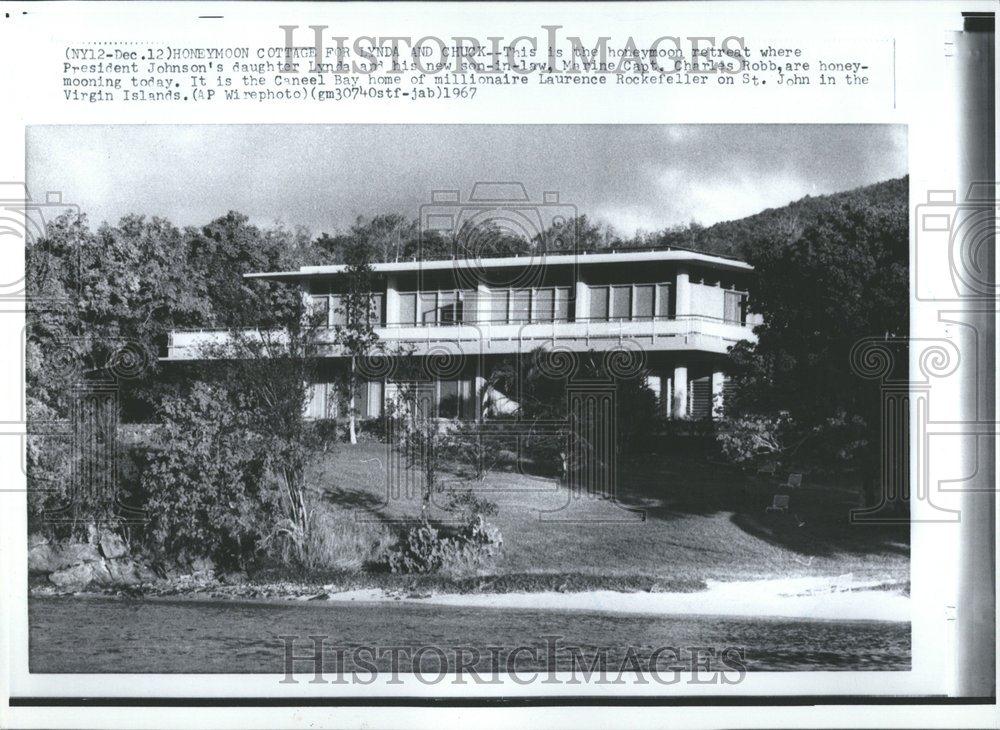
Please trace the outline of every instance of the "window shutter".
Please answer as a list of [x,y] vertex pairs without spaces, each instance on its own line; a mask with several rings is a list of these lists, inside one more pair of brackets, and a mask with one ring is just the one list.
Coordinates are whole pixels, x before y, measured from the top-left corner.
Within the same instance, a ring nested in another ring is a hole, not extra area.
[[688,400],[689,414],[692,419],[699,420],[710,418],[712,402],[711,381],[711,376],[707,376],[697,379],[691,380],[689,384],[689,396]]

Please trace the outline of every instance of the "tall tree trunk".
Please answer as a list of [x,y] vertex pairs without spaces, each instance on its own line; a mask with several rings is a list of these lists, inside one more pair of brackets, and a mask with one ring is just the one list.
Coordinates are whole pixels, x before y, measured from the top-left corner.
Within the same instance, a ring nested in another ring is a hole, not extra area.
[[357,387],[356,376],[356,361],[352,356],[350,365],[351,369],[349,386],[350,390],[349,399],[349,430],[350,442],[353,446],[357,444],[356,423],[356,391]]

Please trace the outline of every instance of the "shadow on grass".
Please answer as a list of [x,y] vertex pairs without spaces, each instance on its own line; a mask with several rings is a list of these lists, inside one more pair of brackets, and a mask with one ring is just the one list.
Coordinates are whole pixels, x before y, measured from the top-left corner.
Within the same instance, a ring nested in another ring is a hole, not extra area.
[[[707,517],[726,512],[731,522],[746,533],[769,544],[809,556],[823,557],[838,554],[873,555],[909,555],[909,525],[863,525],[850,523],[850,510],[857,506],[852,494],[819,487],[788,490],[776,479],[758,479],[722,464],[676,457],[657,467],[655,458],[645,457],[623,467],[624,487],[616,497],[624,505],[645,510],[647,518],[668,521],[689,516]],[[766,510],[777,493],[790,494],[790,504],[788,513],[770,513]]]
[[365,512],[380,521],[389,522],[399,519],[396,515],[390,514],[386,509],[387,503],[385,499],[376,496],[370,492],[335,486],[326,486],[322,492],[323,499],[332,505],[357,509]]

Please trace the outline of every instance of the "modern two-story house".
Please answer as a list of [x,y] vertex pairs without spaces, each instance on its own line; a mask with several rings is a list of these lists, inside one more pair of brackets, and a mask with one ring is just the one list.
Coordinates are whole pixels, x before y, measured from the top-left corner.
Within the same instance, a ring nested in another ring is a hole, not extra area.
[[[754,340],[752,329],[758,319],[747,311],[747,293],[753,272],[751,265],[739,260],[684,250],[630,250],[588,253],[380,263],[374,265],[376,330],[386,346],[403,345],[416,357],[434,361],[427,380],[440,417],[469,419],[517,408],[513,396],[486,388],[488,374],[500,358],[531,353],[541,347],[568,353],[625,351],[640,352],[649,383],[665,416],[680,419],[707,419],[719,416],[724,405],[727,351],[740,340]],[[316,419],[345,416],[345,401],[332,373],[347,360],[332,344],[335,327],[343,322],[339,298],[345,287],[344,266],[305,266],[296,271],[253,273],[247,277],[298,283],[312,305],[325,312],[331,346],[320,381],[313,384],[308,416]],[[362,418],[380,416],[393,387],[393,372],[371,373],[355,402]],[[220,341],[225,332],[200,331],[171,333],[167,359],[174,362],[200,358],[203,344]]]

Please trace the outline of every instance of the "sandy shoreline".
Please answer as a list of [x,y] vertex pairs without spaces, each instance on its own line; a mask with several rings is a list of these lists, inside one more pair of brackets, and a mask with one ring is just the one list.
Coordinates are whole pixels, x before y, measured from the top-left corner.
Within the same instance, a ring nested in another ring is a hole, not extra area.
[[744,582],[709,582],[707,591],[684,593],[621,592],[606,590],[565,592],[439,594],[417,597],[391,595],[380,589],[363,589],[332,593],[325,602],[358,602],[375,603],[389,601],[419,604],[477,608],[578,611],[630,614],[746,616],[832,620],[908,621],[910,617],[910,598],[901,591],[875,590],[876,582],[860,583],[841,577],[764,580]]
[[[879,581],[855,581],[849,576],[728,582],[708,581],[706,590],[693,592],[660,592],[600,590],[570,591],[447,593],[417,593],[377,588],[338,590],[335,585],[314,586],[312,591],[270,596],[224,595],[207,586],[172,593],[117,597],[155,602],[194,602],[281,605],[310,605],[320,609],[330,604],[382,604],[389,603],[488,609],[578,611],[594,613],[663,616],[677,615],[778,618],[833,621],[842,620],[906,622],[910,620],[910,598],[902,587],[894,589]],[[34,596],[97,598],[112,595],[106,592],[80,592],[68,595],[39,592]]]

